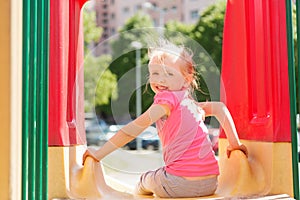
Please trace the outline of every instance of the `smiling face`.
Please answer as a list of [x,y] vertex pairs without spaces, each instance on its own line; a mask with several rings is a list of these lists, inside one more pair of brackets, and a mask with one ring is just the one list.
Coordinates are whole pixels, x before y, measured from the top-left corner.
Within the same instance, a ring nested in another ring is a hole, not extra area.
[[148,68],[149,70],[150,79],[149,80],[151,89],[156,93],[160,91],[168,90],[169,91],[179,91],[188,88],[188,84],[185,78],[181,72],[181,65],[183,64],[180,58],[179,57],[164,53],[161,54],[156,56],[155,56],[150,60]]

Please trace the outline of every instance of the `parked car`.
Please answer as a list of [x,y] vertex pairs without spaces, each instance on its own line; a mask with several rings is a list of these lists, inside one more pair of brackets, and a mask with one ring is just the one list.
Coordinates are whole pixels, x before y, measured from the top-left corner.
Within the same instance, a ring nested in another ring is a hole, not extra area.
[[119,130],[123,127],[125,126],[123,125],[110,125],[107,130],[106,135],[106,140],[108,140],[114,135],[119,131],[117,130]]
[[[143,149],[154,150],[158,150],[159,148],[160,143],[156,128],[152,126],[150,126],[141,133],[138,137],[140,140],[141,138],[141,145]],[[111,125],[107,130],[106,136],[106,140],[108,140],[120,130],[125,125]],[[137,148],[137,140],[135,139],[130,142],[126,144],[123,148],[125,149],[134,150]]]
[[[159,150],[160,145],[160,140],[157,134],[157,131],[155,127],[151,126],[150,126],[141,133],[138,137],[141,141],[141,145],[142,149],[151,150]],[[211,140],[213,148],[217,155],[218,151],[218,144],[219,132],[219,128],[209,128],[208,130],[209,136]],[[109,140],[112,136],[116,134],[118,130],[122,128],[125,125],[111,125],[107,128],[105,136],[106,135],[104,140]],[[137,139],[134,139],[123,147],[125,149],[132,150],[136,150],[137,148]]]
[[85,127],[86,135],[87,145],[96,145],[100,146],[104,144],[106,141],[106,134],[108,126],[104,120],[100,119],[97,118],[96,115],[95,115],[88,113],[87,112],[85,119]]
[[[158,137],[156,128],[155,128],[151,126],[144,131],[137,137],[141,139],[141,143],[142,149],[153,150],[158,150],[159,148],[160,142],[159,137]],[[218,146],[219,132],[219,128],[209,128],[208,131],[209,137],[211,141],[213,149],[216,153],[217,155],[218,151]],[[125,149],[136,150],[137,146],[137,140],[135,139],[130,142],[124,147]]]
[[220,130],[219,128],[208,128],[208,134],[211,141],[212,147],[213,151],[214,149],[215,155],[218,155],[218,144],[219,140]]
[[137,148],[137,140],[140,139],[141,141],[141,145],[142,149],[151,150],[158,150],[160,145],[160,142],[159,137],[158,137],[156,128],[152,126],[151,126],[146,129],[135,139],[130,142],[124,146],[125,149],[136,150]]

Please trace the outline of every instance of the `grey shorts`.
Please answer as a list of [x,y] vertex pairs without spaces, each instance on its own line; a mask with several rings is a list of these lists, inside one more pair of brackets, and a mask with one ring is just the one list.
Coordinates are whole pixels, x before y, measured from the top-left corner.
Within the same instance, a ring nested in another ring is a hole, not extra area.
[[136,187],[136,193],[140,195],[150,195],[154,194],[159,197],[165,198],[192,197],[208,196],[214,194],[217,188],[217,177],[210,178],[201,180],[188,180],[179,176],[175,176],[170,174],[165,171],[164,166],[154,171],[150,171],[145,173],[141,175],[140,180]]

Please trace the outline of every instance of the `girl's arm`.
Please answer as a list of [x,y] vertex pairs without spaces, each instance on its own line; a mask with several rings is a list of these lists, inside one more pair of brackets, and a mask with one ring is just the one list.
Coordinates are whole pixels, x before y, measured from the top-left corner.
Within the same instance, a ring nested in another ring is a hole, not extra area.
[[224,130],[226,135],[229,142],[229,146],[227,149],[227,154],[229,158],[231,151],[239,149],[240,150],[244,152],[247,157],[248,154],[247,149],[240,141],[231,115],[225,104],[221,102],[202,102],[198,104],[201,108],[202,107],[205,112],[206,116],[213,116],[217,119]]
[[129,123],[121,129],[100,148],[99,150],[95,151],[88,150],[84,153],[83,158],[83,163],[88,156],[92,157],[94,160],[98,161],[102,159],[107,155],[117,149],[123,146],[138,136],[144,130],[159,119],[164,116],[169,114],[170,111],[168,106],[164,105],[154,104],[145,112],[133,121]]

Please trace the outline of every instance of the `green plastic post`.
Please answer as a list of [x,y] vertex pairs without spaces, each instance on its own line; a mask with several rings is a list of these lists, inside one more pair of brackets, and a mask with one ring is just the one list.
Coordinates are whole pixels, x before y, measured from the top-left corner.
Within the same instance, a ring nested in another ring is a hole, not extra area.
[[23,82],[22,95],[23,106],[22,115],[22,188],[22,199],[26,199],[33,200],[37,199],[41,200],[48,199],[48,189],[47,185],[48,181],[47,175],[48,175],[48,105],[48,66],[49,26],[49,1],[29,0],[23,0],[23,67],[22,84]]
[[[294,198],[299,200],[299,179],[298,158],[298,139],[296,127],[296,95],[295,84],[296,86],[295,78],[295,74],[294,53],[293,30],[292,19],[292,11],[291,0],[286,0],[286,14],[287,34],[288,56],[288,61],[289,83],[290,105],[290,111],[291,131],[292,151],[293,173],[293,180]],[[298,50],[299,48],[299,42],[298,44]],[[298,16],[298,11],[297,14]]]

